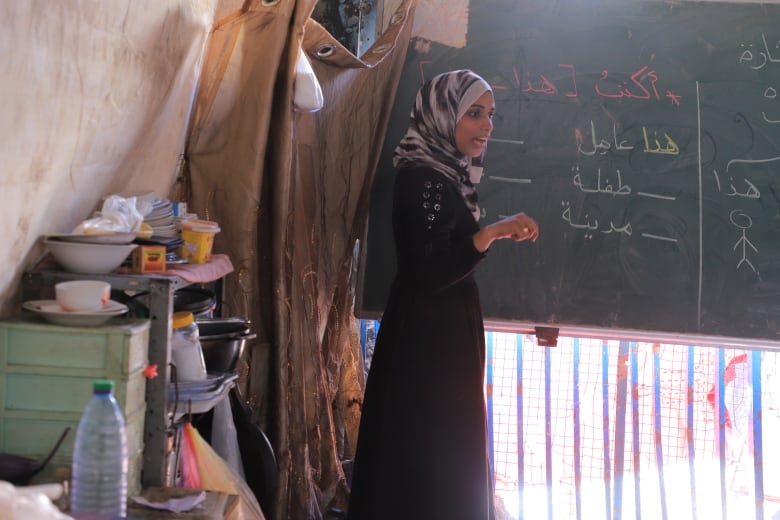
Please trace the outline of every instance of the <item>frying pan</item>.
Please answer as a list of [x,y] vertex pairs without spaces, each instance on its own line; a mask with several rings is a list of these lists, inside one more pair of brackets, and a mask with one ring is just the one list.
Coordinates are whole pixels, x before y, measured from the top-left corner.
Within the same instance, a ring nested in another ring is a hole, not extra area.
[[261,428],[251,421],[251,410],[241,395],[237,385],[231,389],[229,395],[236,428],[236,433],[246,482],[255,495],[264,513],[270,518],[272,514],[275,495],[278,482],[277,463],[274,451],[267,437]]

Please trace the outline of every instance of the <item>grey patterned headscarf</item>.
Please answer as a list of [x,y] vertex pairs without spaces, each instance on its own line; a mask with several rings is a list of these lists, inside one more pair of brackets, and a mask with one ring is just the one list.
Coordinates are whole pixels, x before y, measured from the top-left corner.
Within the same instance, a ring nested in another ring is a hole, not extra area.
[[472,159],[460,153],[455,143],[455,130],[457,122],[482,94],[492,90],[485,80],[470,70],[462,69],[437,75],[420,88],[411,113],[409,126],[406,133],[395,150],[393,164],[398,169],[426,166],[441,172],[457,185],[469,209],[478,221],[479,209],[476,190],[469,177],[469,170],[472,164]]

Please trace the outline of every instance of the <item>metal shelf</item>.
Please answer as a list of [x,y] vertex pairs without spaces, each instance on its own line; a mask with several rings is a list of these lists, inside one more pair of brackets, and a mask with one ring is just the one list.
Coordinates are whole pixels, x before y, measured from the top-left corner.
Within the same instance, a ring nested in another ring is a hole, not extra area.
[[39,298],[42,293],[53,291],[53,285],[64,280],[93,279],[110,282],[112,290],[148,292],[150,328],[149,337],[149,364],[157,364],[159,376],[146,381],[146,412],[144,428],[144,448],[142,482],[143,488],[168,485],[167,466],[169,424],[170,420],[167,408],[168,369],[170,358],[170,339],[174,291],[191,284],[175,276],[131,274],[82,274],[53,270],[37,270],[24,273],[22,281],[22,294],[24,301]]

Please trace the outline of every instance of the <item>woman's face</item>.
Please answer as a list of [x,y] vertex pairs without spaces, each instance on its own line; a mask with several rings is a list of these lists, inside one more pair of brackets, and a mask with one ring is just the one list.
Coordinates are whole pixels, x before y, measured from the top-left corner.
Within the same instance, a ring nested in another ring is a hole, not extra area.
[[493,128],[492,120],[495,110],[493,95],[490,91],[486,91],[466,112],[456,124],[455,135],[455,143],[458,150],[467,157],[479,157],[484,151]]

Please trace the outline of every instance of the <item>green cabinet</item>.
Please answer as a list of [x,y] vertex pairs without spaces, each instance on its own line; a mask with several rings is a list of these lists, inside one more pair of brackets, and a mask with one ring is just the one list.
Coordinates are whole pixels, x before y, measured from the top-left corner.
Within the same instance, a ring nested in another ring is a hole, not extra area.
[[69,471],[76,430],[82,412],[92,394],[92,382],[96,379],[112,379],[115,384],[115,395],[126,418],[128,437],[129,467],[129,492],[140,492],[144,450],[144,422],[146,410],[146,379],[142,371],[147,366],[150,324],[148,320],[115,319],[105,325],[93,327],[69,327],[49,324],[35,317],[0,321],[0,451],[39,458],[46,454],[66,427],[73,428],[45,473],[65,476]]

